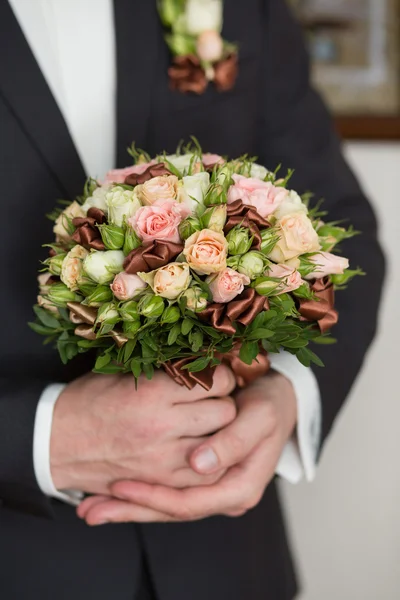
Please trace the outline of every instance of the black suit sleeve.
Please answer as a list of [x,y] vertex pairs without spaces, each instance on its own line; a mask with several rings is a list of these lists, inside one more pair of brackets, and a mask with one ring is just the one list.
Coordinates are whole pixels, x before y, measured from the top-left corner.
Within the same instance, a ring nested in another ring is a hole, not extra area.
[[368,274],[352,281],[347,290],[336,293],[336,305],[340,314],[339,323],[332,332],[338,343],[331,346],[315,346],[315,350],[325,363],[325,367],[314,369],[320,387],[323,411],[322,441],[326,438],[339,411],[363,363],[365,354],[375,334],[385,266],[383,254],[377,239],[377,225],[375,215],[359,184],[343,158],[339,140],[334,131],[332,120],[321,99],[309,83],[309,62],[300,27],[287,6],[285,0],[270,0],[265,3],[265,57],[262,77],[263,87],[259,147],[260,161],[272,168],[279,164],[296,169],[291,186],[301,193],[311,190],[319,198],[324,198],[323,209],[329,211],[329,220],[344,220],[363,233],[342,245],[343,254],[349,258],[351,268],[362,267]]
[[33,464],[33,435],[36,410],[39,398],[46,384],[39,381],[30,381],[25,384],[5,378],[0,378],[0,500],[3,505],[34,514],[46,516],[52,516],[51,501],[43,494],[37,484]]

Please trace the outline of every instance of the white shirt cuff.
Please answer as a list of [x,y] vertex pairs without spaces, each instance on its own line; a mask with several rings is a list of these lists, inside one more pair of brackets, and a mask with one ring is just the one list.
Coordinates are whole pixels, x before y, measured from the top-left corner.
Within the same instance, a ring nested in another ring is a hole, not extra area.
[[51,475],[50,462],[50,445],[52,424],[54,408],[58,398],[65,387],[63,384],[51,384],[45,388],[39,400],[35,417],[33,447],[33,459],[35,476],[39,487],[44,494],[58,499],[72,505],[78,505],[83,496],[82,492],[71,490],[60,491],[55,488]]
[[296,434],[286,444],[276,469],[276,473],[291,483],[299,483],[305,475],[306,481],[311,481],[315,478],[317,458],[321,432],[321,403],[319,387],[315,375],[311,369],[302,365],[295,356],[282,350],[279,354],[269,354],[271,368],[282,374],[292,383],[297,400],[298,418]]

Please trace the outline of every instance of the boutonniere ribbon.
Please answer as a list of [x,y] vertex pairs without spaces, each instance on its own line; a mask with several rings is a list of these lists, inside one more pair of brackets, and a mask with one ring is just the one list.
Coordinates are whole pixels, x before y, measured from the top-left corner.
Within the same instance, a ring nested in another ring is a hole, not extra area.
[[223,39],[221,35],[223,20],[223,0],[158,0],[158,9],[163,24],[166,30],[165,39],[173,57],[173,62],[169,69],[169,76],[171,88],[184,93],[190,92],[202,95],[211,81],[220,92],[231,90],[234,85],[238,72],[237,46]]

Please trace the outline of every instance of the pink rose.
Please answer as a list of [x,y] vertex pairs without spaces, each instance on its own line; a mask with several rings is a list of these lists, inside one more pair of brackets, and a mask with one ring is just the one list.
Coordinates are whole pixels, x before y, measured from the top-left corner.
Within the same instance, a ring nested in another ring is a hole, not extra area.
[[186,206],[172,200],[168,200],[148,206],[144,206],[138,209],[134,216],[128,219],[128,223],[143,241],[150,241],[155,239],[169,241],[179,243],[180,239],[178,227],[183,218],[187,216],[189,212]]
[[135,174],[141,174],[150,166],[156,163],[156,160],[152,160],[148,163],[141,163],[120,169],[116,169],[108,171],[102,185],[113,183],[124,183],[125,179],[128,175]]
[[113,282],[110,286],[113,293],[119,300],[124,301],[132,299],[141,289],[145,288],[147,284],[138,276],[134,274],[130,274],[122,272],[115,276]]
[[232,203],[240,198],[245,205],[253,206],[262,217],[266,217],[273,213],[280,204],[288,195],[288,191],[284,188],[275,186],[270,182],[266,182],[256,178],[251,178],[236,174],[233,174],[234,185],[231,185],[228,191],[227,203]]
[[220,35],[217,31],[213,30],[208,30],[201,32],[197,39],[196,45],[197,53],[201,61],[208,62],[215,62],[221,59],[223,52],[223,41]]
[[247,275],[239,273],[236,271],[228,267],[217,275],[208,277],[206,280],[209,286],[214,302],[221,303],[228,303],[244,290],[244,285],[248,285],[250,283],[250,279]]
[[305,279],[309,280],[314,279],[319,279],[332,274],[343,274],[344,270],[349,267],[349,263],[348,259],[340,256],[337,256],[331,253],[322,251],[312,256],[308,259],[317,266],[314,271],[306,276]]
[[183,252],[189,265],[196,273],[207,275],[223,271],[226,267],[228,243],[223,234],[209,229],[204,229],[193,234],[186,240]]
[[288,266],[284,264],[273,264],[266,273],[266,276],[275,278],[282,279],[282,281],[278,288],[275,290],[275,294],[278,295],[283,293],[287,293],[297,289],[301,286],[303,282],[300,273],[295,269]]
[[221,155],[209,153],[204,153],[202,156],[202,163],[206,170],[207,169],[211,169],[216,165],[222,165],[226,162],[225,161]]

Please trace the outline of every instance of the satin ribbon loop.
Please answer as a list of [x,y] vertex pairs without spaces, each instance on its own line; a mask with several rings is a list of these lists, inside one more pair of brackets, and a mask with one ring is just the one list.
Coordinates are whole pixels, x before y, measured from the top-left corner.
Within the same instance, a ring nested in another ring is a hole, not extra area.
[[158,176],[168,175],[172,175],[172,173],[166,166],[164,162],[162,162],[149,166],[143,173],[139,174],[134,173],[129,175],[125,178],[124,183],[133,186],[140,184],[142,184],[151,179]]
[[220,303],[210,303],[203,312],[198,313],[198,317],[204,321],[208,321],[213,328],[227,335],[233,335],[237,332],[233,322],[237,321],[247,327],[261,311],[269,309],[269,304],[267,299],[260,295],[252,288],[246,288],[236,299],[226,304]]
[[135,274],[139,272],[148,272],[163,266],[169,263],[183,251],[183,244],[159,240],[153,240],[131,251],[126,257],[123,266],[126,273]]
[[78,244],[87,249],[93,249],[101,251],[106,249],[101,237],[97,224],[102,224],[106,222],[106,218],[105,213],[96,207],[93,207],[88,210],[86,217],[76,217],[72,219],[72,225],[76,228],[71,237]]
[[198,58],[194,55],[188,55],[184,56],[176,56],[173,60],[173,64],[168,70],[171,89],[184,93],[191,92],[200,95],[206,90],[208,83],[205,73]]
[[334,308],[334,287],[329,277],[325,277],[317,280],[310,286],[318,300],[312,300],[300,299],[299,311],[301,315],[301,320],[306,321],[316,321],[322,334],[328,331],[338,322],[338,313]]
[[258,214],[258,213],[253,207],[243,204],[242,200],[239,199],[230,204],[227,205],[227,220],[224,227],[224,232],[226,236],[235,226],[241,226],[248,229],[253,237],[252,249],[257,250],[261,250],[261,241],[260,228],[264,229],[270,227],[269,222]]

